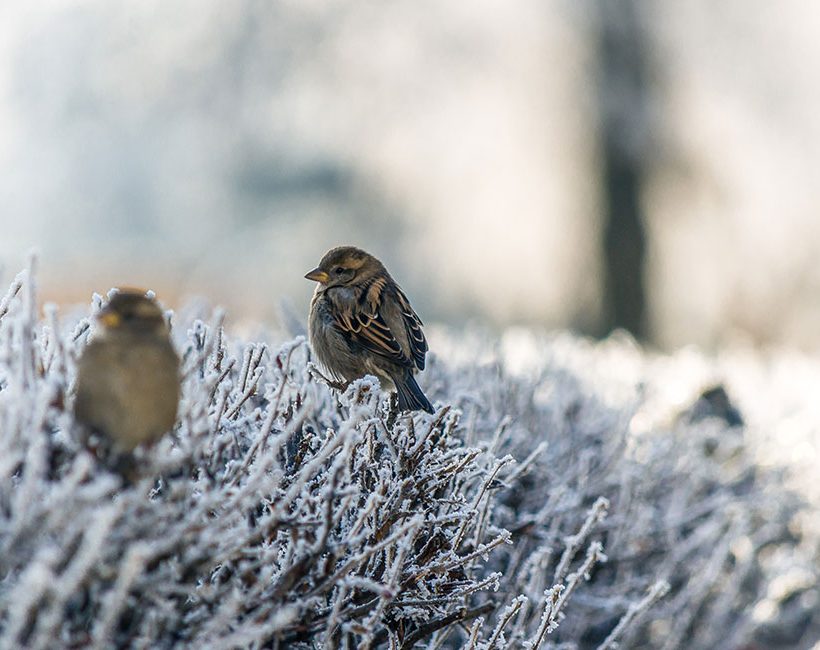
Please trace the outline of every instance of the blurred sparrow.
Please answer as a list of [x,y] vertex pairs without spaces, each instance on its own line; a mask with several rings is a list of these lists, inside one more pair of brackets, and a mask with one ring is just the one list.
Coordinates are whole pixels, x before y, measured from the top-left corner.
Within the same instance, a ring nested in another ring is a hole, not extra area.
[[398,397],[398,405],[401,410],[423,410],[432,413],[433,408],[414,378],[415,371],[424,369],[427,343],[421,328],[422,322],[412,308],[407,298],[380,261],[371,255],[355,247],[337,247],[325,254],[317,268],[307,273],[305,277],[318,283],[311,302],[308,327],[310,343],[318,359],[334,378],[343,384],[368,374],[376,376],[385,389],[396,389]]
[[170,341],[168,328],[159,305],[139,291],[125,290],[116,293],[98,315],[98,329],[94,338],[84,351],[78,363],[76,397],[74,409],[76,419],[86,430],[99,435],[104,446],[109,446],[115,455],[127,455],[141,444],[152,444],[172,428],[175,423],[180,392],[179,359]]

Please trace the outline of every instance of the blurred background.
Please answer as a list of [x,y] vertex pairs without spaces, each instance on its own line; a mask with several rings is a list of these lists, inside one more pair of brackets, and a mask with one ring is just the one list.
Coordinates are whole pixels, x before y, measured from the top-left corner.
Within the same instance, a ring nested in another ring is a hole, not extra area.
[[693,342],[711,348],[732,340],[820,349],[820,16],[820,7],[795,0],[688,1],[461,0],[457,1],[188,0],[115,3],[104,0],[6,0],[0,4],[0,261],[4,284],[22,267],[31,246],[39,250],[42,297],[60,303],[88,302],[90,295],[120,284],[151,287],[169,305],[197,293],[247,318],[274,319],[283,297],[304,314],[313,286],[303,276],[333,244],[356,243],[383,258],[427,322],[542,325],[602,336],[619,326],[664,349]]

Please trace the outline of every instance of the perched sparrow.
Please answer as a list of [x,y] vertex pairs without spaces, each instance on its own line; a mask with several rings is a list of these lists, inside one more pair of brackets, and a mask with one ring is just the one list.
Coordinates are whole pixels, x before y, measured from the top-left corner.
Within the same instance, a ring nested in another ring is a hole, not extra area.
[[384,388],[397,390],[398,405],[401,410],[423,410],[432,413],[433,408],[414,378],[414,373],[424,368],[428,346],[421,328],[422,322],[412,308],[407,298],[380,261],[371,255],[355,247],[338,247],[327,252],[317,268],[307,273],[305,277],[318,283],[311,302],[308,327],[310,343],[319,360],[335,379],[348,382],[368,374],[376,376]]
[[174,426],[180,394],[179,359],[172,345],[162,311],[155,301],[138,291],[126,290],[116,293],[98,315],[98,330],[95,337],[84,351],[78,363],[77,386],[74,409],[76,420],[89,431],[99,435],[115,454],[127,454],[143,443],[151,444],[160,438]]

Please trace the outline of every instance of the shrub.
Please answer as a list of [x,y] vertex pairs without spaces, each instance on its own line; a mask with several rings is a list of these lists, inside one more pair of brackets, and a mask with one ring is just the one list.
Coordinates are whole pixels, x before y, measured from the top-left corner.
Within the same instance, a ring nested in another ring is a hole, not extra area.
[[[749,613],[772,586],[774,555],[792,554],[791,567],[800,565],[799,539],[789,525],[804,505],[782,487],[777,474],[756,468],[743,442],[743,430],[712,418],[658,425],[638,436],[631,425],[640,403],[603,404],[600,392],[560,360],[562,352],[588,345],[574,339],[540,340],[547,357],[528,375],[513,374],[486,339],[473,345],[461,361],[433,359],[423,380],[439,408],[435,414],[400,414],[368,377],[338,395],[314,377],[305,340],[247,342],[226,335],[220,312],[204,317],[193,309],[171,317],[183,361],[183,396],[177,428],[153,449],[142,451],[143,479],[125,486],[75,442],[70,410],[75,361],[89,335],[90,317],[62,317],[50,306],[40,320],[31,270],[19,275],[0,304],[0,640],[2,647],[445,647],[658,647],[729,648],[787,633],[758,625]],[[818,621],[811,607],[791,608],[801,614],[795,648]]]

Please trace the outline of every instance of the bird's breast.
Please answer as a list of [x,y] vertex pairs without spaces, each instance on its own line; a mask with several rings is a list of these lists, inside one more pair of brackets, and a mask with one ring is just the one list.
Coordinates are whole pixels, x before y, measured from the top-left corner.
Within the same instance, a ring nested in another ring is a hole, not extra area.
[[333,308],[325,292],[315,294],[312,304],[310,323],[308,324],[312,327],[324,327],[333,324]]

